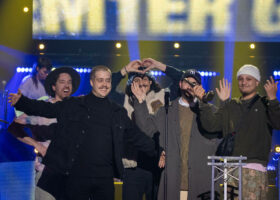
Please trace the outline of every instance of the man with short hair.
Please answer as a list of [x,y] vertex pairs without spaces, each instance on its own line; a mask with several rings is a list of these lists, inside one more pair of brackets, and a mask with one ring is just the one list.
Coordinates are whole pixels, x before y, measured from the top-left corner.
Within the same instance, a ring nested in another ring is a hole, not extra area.
[[[242,199],[248,200],[251,199],[259,199],[263,200],[267,199],[268,181],[266,166],[267,166],[271,143],[272,129],[280,129],[280,104],[276,97],[277,89],[277,84],[271,76],[269,81],[268,79],[264,86],[267,96],[262,98],[257,92],[257,88],[260,84],[261,76],[259,70],[256,66],[246,64],[239,69],[237,73],[238,86],[241,94],[241,98],[230,99],[231,87],[227,80],[220,81],[220,87],[216,89],[218,96],[223,103],[217,112],[211,112],[211,105],[201,102],[200,107],[200,119],[204,128],[209,131],[223,131],[224,138],[228,134],[234,134],[234,147],[232,156],[238,156],[242,155],[247,157],[246,164],[242,169]],[[204,94],[204,89],[198,86],[194,90],[195,96],[201,99]],[[237,187],[238,183],[235,181],[231,180],[229,184]],[[233,175],[238,176],[238,171],[236,170]]]
[[[41,156],[36,155],[35,164],[35,168],[36,172],[35,183],[36,184],[41,176],[44,166],[40,161],[42,158],[40,157],[45,155],[50,141],[53,136],[57,120],[54,118],[47,118],[35,116],[28,116],[24,114],[19,118],[15,119],[12,123],[8,128],[9,132],[22,142],[32,146],[36,149]],[[51,96],[47,101],[53,103],[60,101],[74,93],[79,87],[80,77],[77,71],[72,68],[66,67],[62,67],[54,70],[47,76],[45,83],[45,89],[47,94]],[[55,198],[47,192],[36,186],[35,191],[35,200],[52,200]],[[32,132],[32,138],[24,131],[24,127],[30,128]]]
[[[168,168],[164,170],[161,176],[158,197],[159,200],[164,199],[164,173],[166,173],[167,179],[166,185],[167,191],[167,199],[181,200],[192,199],[190,200],[198,199],[198,195],[208,191],[211,187],[211,168],[207,164],[207,156],[214,154],[216,147],[216,141],[209,140],[206,136],[207,132],[201,128],[201,125],[198,119],[198,103],[199,101],[194,95],[193,85],[201,85],[201,77],[198,71],[192,69],[186,71],[181,78],[179,85],[181,96],[171,102],[171,105],[168,105],[168,115],[164,107],[161,107],[155,115],[148,114],[149,112],[146,101],[147,95],[145,91],[140,87],[139,83],[134,82],[131,88],[134,95],[137,99],[134,103],[134,111],[136,123],[147,134],[158,132],[160,133],[159,139],[161,147],[165,148],[165,128],[168,127],[168,142],[168,152],[166,152]],[[159,165],[162,169],[165,165],[163,152]],[[168,117],[168,124],[166,127],[166,114]]]
[[[114,192],[113,177],[121,177],[123,173],[123,167],[121,159],[123,152],[123,143],[128,142],[134,145],[138,150],[143,151],[154,157],[154,144],[152,140],[140,131],[138,127],[134,125],[128,117],[125,109],[110,101],[107,97],[111,89],[111,72],[109,68],[105,66],[97,66],[92,69],[90,79],[90,83],[92,87],[92,91],[87,95],[82,97],[72,97],[56,103],[52,104],[40,101],[31,100],[21,95],[20,91],[16,94],[10,94],[9,100],[16,108],[29,114],[40,115],[47,117],[56,117],[58,122],[56,133],[49,147],[46,155],[43,161],[46,167],[39,182],[43,183],[58,182],[64,186],[65,190],[65,199],[82,200],[87,200],[92,196],[93,200],[110,200],[114,199]],[[59,192],[56,187],[49,186],[49,191],[56,197]]]

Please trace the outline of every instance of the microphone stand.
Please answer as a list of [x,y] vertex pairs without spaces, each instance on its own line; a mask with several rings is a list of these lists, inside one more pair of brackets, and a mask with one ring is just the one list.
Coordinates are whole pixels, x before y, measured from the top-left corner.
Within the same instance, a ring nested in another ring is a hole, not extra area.
[[7,104],[8,100],[8,90],[6,90],[6,82],[4,79],[2,82],[2,92],[1,96],[2,94],[1,100],[2,98],[2,103],[1,103],[3,106],[3,114],[4,120],[2,120],[3,124],[3,130],[6,130],[7,128],[7,106],[8,102]]
[[164,200],[167,200],[167,187],[168,175],[167,177],[168,169],[168,115],[169,99],[170,96],[169,89],[166,89],[165,94],[165,98],[164,96],[165,102],[165,134],[165,145],[164,149],[165,153],[165,161],[164,178]]

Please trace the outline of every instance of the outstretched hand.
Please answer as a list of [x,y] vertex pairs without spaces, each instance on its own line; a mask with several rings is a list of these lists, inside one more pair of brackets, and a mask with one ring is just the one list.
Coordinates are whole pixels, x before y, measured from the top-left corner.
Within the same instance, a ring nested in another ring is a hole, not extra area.
[[224,101],[230,98],[231,90],[231,83],[227,82],[229,81],[223,78],[223,80],[220,80],[219,83],[219,88],[220,89],[216,88],[216,91],[218,95],[220,100],[223,101]]
[[272,76],[270,76],[270,80],[267,80],[265,86],[264,84],[264,88],[267,94],[267,96],[269,100],[273,100],[277,98],[276,96],[277,92],[277,86],[278,82],[275,82]]
[[10,93],[8,99],[9,99],[8,102],[13,106],[17,103],[20,98],[21,98],[22,94],[20,89],[19,88],[17,93]]

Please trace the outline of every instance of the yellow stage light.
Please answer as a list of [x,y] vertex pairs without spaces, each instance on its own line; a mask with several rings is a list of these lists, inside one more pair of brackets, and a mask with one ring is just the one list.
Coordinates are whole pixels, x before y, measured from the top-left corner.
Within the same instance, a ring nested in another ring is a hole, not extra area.
[[37,149],[35,148],[34,147],[34,151],[37,155],[39,153]]
[[29,10],[30,9],[26,6],[23,8],[23,12],[27,13]]
[[275,146],[275,151],[276,153],[280,153],[280,146],[278,145]]
[[253,43],[250,44],[250,49],[255,49],[255,44]]
[[180,49],[180,44],[176,42],[175,44],[174,42],[174,48],[178,49],[179,47]]
[[39,49],[41,50],[45,49],[45,45],[42,43],[39,44]]
[[117,42],[115,46],[117,47],[115,48],[119,48],[118,49],[122,47],[122,44],[119,42]]

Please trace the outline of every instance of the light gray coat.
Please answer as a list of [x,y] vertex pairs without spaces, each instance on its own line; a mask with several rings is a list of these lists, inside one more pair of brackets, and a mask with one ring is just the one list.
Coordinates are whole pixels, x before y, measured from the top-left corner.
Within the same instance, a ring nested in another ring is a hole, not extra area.
[[[200,194],[211,190],[211,167],[207,166],[207,156],[214,155],[217,147],[217,140],[211,140],[201,135],[207,132],[202,130],[195,111],[197,106],[191,110],[194,112],[194,116],[189,145],[189,158],[188,162],[189,172],[189,192],[188,199],[191,200],[200,199],[196,197]],[[168,147],[167,158],[168,162],[167,177],[167,199],[178,200],[180,199],[181,168],[180,147],[181,149],[179,117],[179,97],[170,104],[168,111]],[[160,144],[164,149],[165,139],[164,135],[165,133],[165,120],[166,112],[164,106],[153,116],[148,114],[147,106],[145,102],[141,104],[135,101],[135,116],[137,125],[144,131],[149,133],[159,131],[160,133]],[[164,173],[162,173],[161,178],[158,199],[162,200],[164,193]]]

